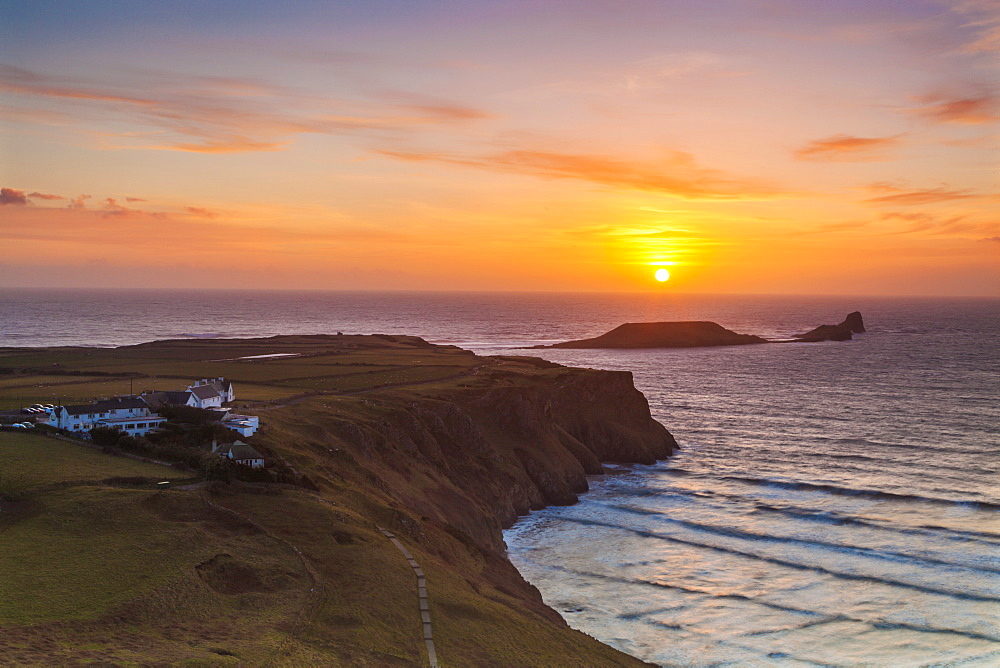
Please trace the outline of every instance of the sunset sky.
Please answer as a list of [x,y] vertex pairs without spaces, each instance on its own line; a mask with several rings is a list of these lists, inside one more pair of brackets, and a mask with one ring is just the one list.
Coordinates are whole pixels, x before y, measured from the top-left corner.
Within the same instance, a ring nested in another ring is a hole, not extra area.
[[[0,22],[0,186],[0,286],[608,291],[942,295],[1000,295],[1000,4],[992,0],[875,0],[441,1],[190,2],[6,0]],[[671,271],[665,284],[653,279],[659,267]]]

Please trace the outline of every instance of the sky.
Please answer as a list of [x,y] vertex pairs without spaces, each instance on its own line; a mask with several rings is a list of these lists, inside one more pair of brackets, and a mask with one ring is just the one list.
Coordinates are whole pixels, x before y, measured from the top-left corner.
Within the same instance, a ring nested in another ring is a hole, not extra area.
[[992,0],[535,0],[253,2],[4,0],[0,32],[0,287],[91,287],[397,290],[457,290],[1000,296],[1000,4]]

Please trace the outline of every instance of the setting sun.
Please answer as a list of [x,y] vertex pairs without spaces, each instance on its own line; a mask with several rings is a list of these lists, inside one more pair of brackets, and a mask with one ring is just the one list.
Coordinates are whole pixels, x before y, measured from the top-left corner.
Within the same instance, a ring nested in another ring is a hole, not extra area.
[[655,273],[655,277],[657,281],[662,282],[666,282],[670,278],[670,274],[668,270],[664,268],[659,268]]

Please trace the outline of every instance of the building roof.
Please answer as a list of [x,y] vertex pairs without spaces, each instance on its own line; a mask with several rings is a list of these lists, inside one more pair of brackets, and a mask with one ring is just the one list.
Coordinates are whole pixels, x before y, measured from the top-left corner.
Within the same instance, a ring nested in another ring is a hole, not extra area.
[[191,393],[187,391],[155,391],[141,395],[141,399],[151,408],[155,409],[165,405],[185,405],[188,403]]
[[209,385],[201,385],[199,386],[194,386],[189,388],[190,393],[192,394],[200,400],[206,400],[221,397],[221,393]]
[[101,409],[95,404],[88,404],[86,405],[68,405],[60,407],[63,409],[70,415],[75,415],[99,413],[106,412],[106,409]]
[[258,459],[263,460],[265,457],[250,445],[238,440],[237,441],[219,446],[218,454],[223,455],[231,455],[231,458],[236,461],[242,461]]
[[217,379],[213,379],[207,384],[217,390],[221,394],[225,393],[232,387],[232,383],[224,380],[222,377]]
[[117,409],[143,409],[147,408],[147,404],[141,399],[137,397],[116,397],[109,400],[102,400],[95,402],[95,406],[99,407],[101,411],[105,411]]

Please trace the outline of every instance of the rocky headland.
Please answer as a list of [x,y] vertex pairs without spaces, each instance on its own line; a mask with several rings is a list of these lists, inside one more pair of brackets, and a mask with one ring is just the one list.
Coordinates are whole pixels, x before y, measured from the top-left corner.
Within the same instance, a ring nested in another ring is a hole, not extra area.
[[836,325],[822,325],[806,333],[795,335],[794,339],[801,342],[840,341],[852,340],[854,333],[862,333],[866,331],[861,313],[856,311],[847,315],[843,321]]
[[558,343],[547,346],[535,346],[535,348],[608,349],[679,348],[725,346],[771,343],[834,341],[852,340],[852,333],[860,333],[865,331],[861,314],[857,311],[851,313],[839,325],[824,325],[789,339],[779,340],[769,340],[759,336],[734,332],[716,323],[707,321],[636,323],[626,323],[602,335],[591,338]]

